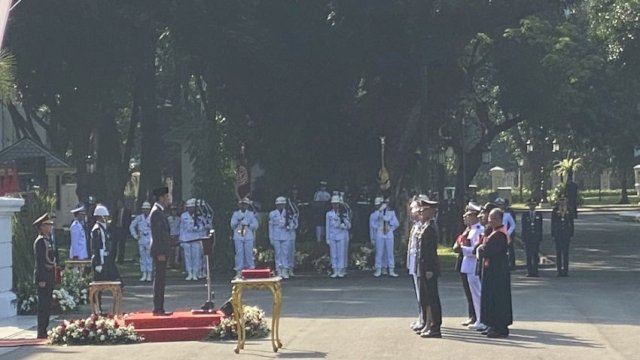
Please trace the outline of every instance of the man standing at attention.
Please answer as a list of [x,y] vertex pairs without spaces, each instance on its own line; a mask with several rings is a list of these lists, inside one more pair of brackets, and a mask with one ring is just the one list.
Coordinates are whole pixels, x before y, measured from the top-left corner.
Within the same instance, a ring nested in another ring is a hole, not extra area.
[[167,260],[171,253],[170,232],[170,228],[165,210],[171,203],[168,187],[161,187],[153,190],[156,201],[150,213],[151,235],[151,257],[152,255],[155,274],[153,287],[154,291],[153,301],[154,305],[153,312],[153,316],[168,316],[173,314],[164,310],[164,297],[166,281],[166,272]]

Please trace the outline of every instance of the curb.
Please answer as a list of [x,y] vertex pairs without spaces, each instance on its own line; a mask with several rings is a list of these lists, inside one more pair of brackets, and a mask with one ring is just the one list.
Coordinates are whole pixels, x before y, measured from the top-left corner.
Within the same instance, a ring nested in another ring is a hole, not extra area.
[[630,222],[640,222],[640,212],[629,212],[623,213],[625,212],[617,214],[619,215],[618,219],[619,221]]

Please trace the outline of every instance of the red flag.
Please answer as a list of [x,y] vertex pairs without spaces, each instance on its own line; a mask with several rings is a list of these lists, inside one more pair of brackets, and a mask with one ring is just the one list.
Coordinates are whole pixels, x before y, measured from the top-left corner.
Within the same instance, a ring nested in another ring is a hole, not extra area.
[[250,177],[249,172],[247,167],[247,163],[244,151],[244,145],[242,145],[241,150],[241,157],[237,168],[236,181],[236,194],[239,200],[248,196],[250,192]]

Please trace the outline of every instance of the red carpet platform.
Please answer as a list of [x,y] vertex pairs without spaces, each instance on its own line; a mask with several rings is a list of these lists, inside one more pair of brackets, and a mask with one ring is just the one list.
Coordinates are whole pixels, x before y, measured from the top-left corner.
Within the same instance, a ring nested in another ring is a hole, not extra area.
[[213,327],[218,324],[223,316],[221,312],[206,314],[193,314],[189,311],[176,311],[170,316],[155,316],[150,312],[140,312],[127,314],[122,321],[126,325],[133,324],[137,332],[144,337],[146,342],[194,341],[205,339]]
[[47,339],[13,339],[0,339],[0,347],[10,347],[31,346],[46,345],[48,341]]

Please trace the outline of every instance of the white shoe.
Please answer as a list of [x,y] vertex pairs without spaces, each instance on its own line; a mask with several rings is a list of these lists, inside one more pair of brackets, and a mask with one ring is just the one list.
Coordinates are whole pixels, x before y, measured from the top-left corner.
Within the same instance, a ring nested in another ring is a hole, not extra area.
[[190,281],[194,279],[192,272],[189,272],[187,277],[185,279],[186,281]]
[[288,279],[289,277],[289,276],[288,272],[286,268],[282,268],[281,271],[281,275],[284,279]]
[[142,282],[146,281],[146,272],[143,272],[141,278],[140,277],[139,281]]
[[339,273],[337,270],[334,270],[332,274],[329,276],[332,278],[337,278]]
[[389,269],[389,276],[394,277],[398,277],[398,275],[399,274],[395,273],[394,269]]
[[151,282],[152,280],[152,272],[147,272],[147,282]]
[[380,277],[381,275],[381,268],[376,268],[376,269],[373,275],[375,277]]
[[242,279],[241,271],[236,271],[235,279]]
[[482,323],[478,321],[475,322],[475,323],[468,326],[468,329],[475,330],[480,330],[485,329],[488,327]]

